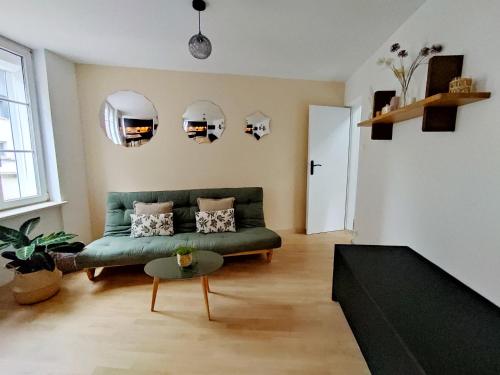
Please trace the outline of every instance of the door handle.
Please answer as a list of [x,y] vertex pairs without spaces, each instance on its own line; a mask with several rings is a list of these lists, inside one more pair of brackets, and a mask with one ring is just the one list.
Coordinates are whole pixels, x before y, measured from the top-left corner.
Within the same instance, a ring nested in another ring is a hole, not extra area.
[[315,164],[313,159],[312,161],[311,159],[310,164],[310,174],[313,175],[314,175],[314,168],[317,167],[323,166],[320,164]]

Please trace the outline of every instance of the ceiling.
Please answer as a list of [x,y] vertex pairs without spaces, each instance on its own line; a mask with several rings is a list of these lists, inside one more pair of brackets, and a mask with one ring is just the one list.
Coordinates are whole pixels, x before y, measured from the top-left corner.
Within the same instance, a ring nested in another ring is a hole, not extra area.
[[0,0],[0,34],[33,48],[47,48],[76,62],[87,63],[191,71],[321,80],[345,80],[426,0],[209,0],[207,10],[202,13],[202,32],[212,40],[213,52],[207,60],[195,60],[188,52],[187,44],[189,37],[197,31],[197,14],[192,8],[189,0]]
[[121,112],[122,115],[129,115],[138,118],[144,117],[145,118],[150,118],[155,117],[157,113],[153,105],[147,98],[140,94],[132,91],[119,91],[114,93],[107,97],[107,101],[116,109]]

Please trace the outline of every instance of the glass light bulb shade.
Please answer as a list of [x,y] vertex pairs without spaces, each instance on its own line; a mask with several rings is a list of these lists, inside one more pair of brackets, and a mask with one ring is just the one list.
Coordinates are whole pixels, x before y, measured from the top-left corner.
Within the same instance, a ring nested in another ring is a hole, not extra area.
[[212,46],[210,41],[207,37],[200,33],[199,33],[192,36],[189,41],[189,49],[192,56],[198,59],[205,59],[209,57],[212,51]]

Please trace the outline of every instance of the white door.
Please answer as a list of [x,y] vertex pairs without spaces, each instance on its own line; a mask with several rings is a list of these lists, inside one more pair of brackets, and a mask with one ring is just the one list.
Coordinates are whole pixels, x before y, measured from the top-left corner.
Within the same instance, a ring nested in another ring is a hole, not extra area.
[[346,204],[347,194],[349,149],[350,109],[343,107],[316,106],[312,105],[309,108],[308,159],[307,200],[307,207],[306,230],[307,234],[326,232],[345,229]]

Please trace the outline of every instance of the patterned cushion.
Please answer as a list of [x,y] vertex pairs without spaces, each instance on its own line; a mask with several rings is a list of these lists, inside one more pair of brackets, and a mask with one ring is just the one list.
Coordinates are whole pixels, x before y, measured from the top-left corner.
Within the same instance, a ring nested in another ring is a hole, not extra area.
[[145,215],[139,215],[131,214],[131,237],[136,238],[140,237],[161,236],[169,236],[174,234],[173,219],[173,213],[169,213],[165,214]]
[[201,211],[196,213],[196,226],[197,232],[202,233],[234,232],[236,232],[234,210],[233,208],[230,209],[208,212]]

